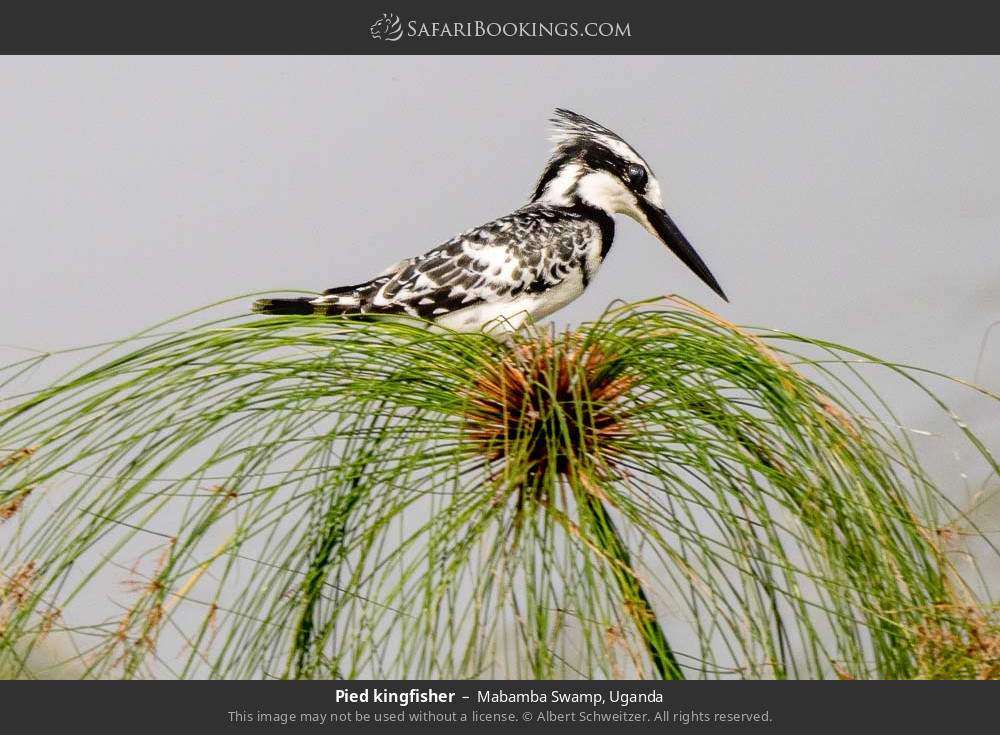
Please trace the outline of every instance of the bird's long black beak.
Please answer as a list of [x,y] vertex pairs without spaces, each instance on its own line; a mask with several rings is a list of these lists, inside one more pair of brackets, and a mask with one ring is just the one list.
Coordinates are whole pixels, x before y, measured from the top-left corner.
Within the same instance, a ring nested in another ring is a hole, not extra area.
[[643,213],[664,244],[707,285],[727,303],[728,299],[721,287],[704,262],[665,210],[650,204],[640,197],[638,201]]

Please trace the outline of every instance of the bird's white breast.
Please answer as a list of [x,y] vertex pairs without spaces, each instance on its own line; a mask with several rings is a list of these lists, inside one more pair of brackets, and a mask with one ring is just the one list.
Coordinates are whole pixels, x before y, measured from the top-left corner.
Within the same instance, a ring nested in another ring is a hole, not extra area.
[[[590,242],[584,255],[584,263],[571,270],[562,281],[539,293],[522,293],[516,297],[481,303],[438,317],[436,322],[448,328],[460,331],[477,331],[484,328],[492,332],[516,331],[528,320],[540,320],[564,307],[583,293],[589,280],[593,278],[602,262],[600,235]],[[588,273],[585,277],[583,266]]]

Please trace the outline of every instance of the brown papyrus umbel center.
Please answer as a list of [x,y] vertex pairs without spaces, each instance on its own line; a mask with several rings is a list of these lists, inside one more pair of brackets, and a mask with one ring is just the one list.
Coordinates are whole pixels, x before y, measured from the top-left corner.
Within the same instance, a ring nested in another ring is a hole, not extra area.
[[581,465],[604,473],[613,465],[616,441],[630,432],[629,418],[622,401],[636,380],[626,372],[625,364],[612,353],[578,335],[566,332],[561,335],[548,334],[513,346],[500,360],[477,377],[468,392],[466,435],[470,445],[494,462],[509,459],[514,466],[507,469],[525,481],[549,473],[568,475]]

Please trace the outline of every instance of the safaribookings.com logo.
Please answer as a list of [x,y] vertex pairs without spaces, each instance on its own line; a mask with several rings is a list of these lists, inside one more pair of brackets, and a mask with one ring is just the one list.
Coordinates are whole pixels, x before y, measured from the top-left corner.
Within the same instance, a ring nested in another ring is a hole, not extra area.
[[411,20],[404,25],[399,16],[393,13],[383,13],[381,17],[370,26],[371,37],[376,40],[394,42],[405,36],[409,38],[604,38],[631,37],[630,23],[621,21],[539,21],[517,22],[457,21],[444,22],[434,21],[427,22]]

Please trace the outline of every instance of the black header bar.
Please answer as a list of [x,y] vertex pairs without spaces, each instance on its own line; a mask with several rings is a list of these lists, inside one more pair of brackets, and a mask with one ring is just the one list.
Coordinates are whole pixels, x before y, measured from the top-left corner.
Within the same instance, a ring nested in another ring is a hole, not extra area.
[[664,2],[531,2],[475,3],[438,0],[417,3],[393,0],[372,4],[303,1],[279,2],[254,0],[188,3],[176,1],[167,3],[39,2],[5,9],[0,20],[0,50],[9,53],[260,53],[400,54],[576,54],[753,53],[985,53],[1000,50],[1000,37],[993,23],[961,3],[860,2],[844,0],[834,3],[764,0],[668,0]]

